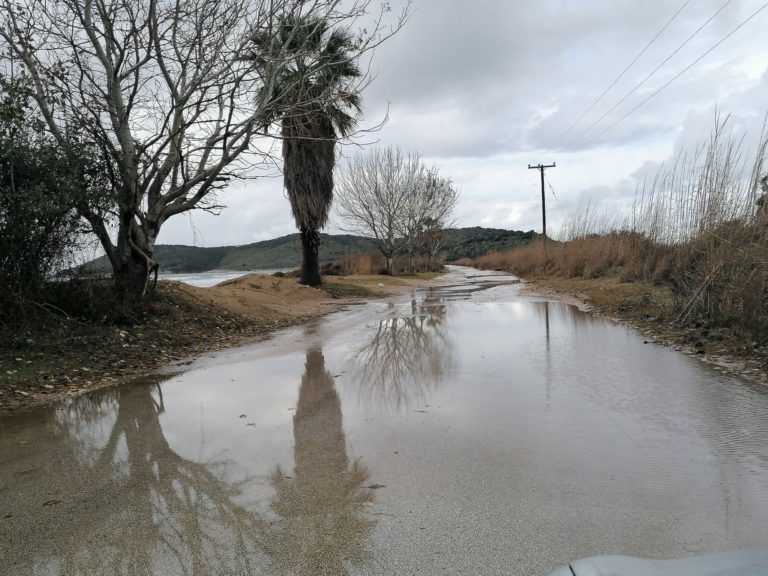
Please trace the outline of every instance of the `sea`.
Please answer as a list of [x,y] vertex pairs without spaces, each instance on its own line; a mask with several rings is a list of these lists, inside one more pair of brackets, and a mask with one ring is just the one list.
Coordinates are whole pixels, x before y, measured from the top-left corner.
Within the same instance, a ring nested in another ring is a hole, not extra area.
[[158,277],[162,280],[172,280],[182,282],[192,286],[201,287],[212,287],[222,282],[250,274],[268,275],[272,275],[277,272],[289,272],[291,269],[259,269],[255,270],[243,271],[216,270],[198,273],[160,273]]

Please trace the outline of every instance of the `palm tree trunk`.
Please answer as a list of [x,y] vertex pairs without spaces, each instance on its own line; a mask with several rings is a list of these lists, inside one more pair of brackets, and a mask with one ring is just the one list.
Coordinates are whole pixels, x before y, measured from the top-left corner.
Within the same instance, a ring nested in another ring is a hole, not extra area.
[[320,235],[318,231],[302,227],[300,230],[300,235],[302,246],[302,257],[301,272],[299,282],[301,284],[312,286],[318,286],[322,285],[322,280],[319,267],[319,253]]

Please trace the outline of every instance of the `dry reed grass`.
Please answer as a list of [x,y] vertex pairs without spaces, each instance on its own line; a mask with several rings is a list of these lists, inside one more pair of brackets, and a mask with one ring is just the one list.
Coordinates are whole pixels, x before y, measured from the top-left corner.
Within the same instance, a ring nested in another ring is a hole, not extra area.
[[381,270],[386,269],[386,261],[384,257],[376,253],[353,253],[344,256],[341,263],[342,270],[347,274],[353,274],[366,275],[379,274]]
[[549,275],[588,279],[616,273],[623,280],[670,284],[678,297],[678,321],[702,321],[708,324],[734,326],[747,329],[757,336],[768,338],[768,202],[762,203],[768,192],[765,162],[768,138],[764,124],[757,148],[749,159],[743,148],[744,138],[726,132],[726,119],[717,121],[709,141],[691,154],[682,151],[670,166],[662,166],[653,179],[639,188],[631,211],[623,222],[597,216],[588,204],[579,207],[560,232],[561,241],[541,239],[527,246],[500,253],[494,252],[472,261],[477,267],[508,271],[524,277]]
[[[353,253],[344,256],[341,262],[341,273],[349,275],[354,274],[364,275],[387,274],[386,260],[381,254],[370,252],[364,253]],[[391,274],[396,275],[410,274],[418,272],[424,272],[439,271],[442,267],[442,262],[423,256],[416,256],[411,259],[404,256],[393,259],[391,270]]]

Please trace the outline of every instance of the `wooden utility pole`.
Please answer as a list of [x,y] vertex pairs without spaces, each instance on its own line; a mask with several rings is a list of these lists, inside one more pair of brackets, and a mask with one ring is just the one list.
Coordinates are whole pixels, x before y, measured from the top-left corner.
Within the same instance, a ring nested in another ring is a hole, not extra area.
[[542,209],[543,235],[544,239],[547,237],[546,226],[546,219],[545,196],[545,177],[544,173],[545,169],[550,168],[556,167],[556,162],[551,165],[545,165],[539,164],[535,166],[528,165],[528,169],[539,169],[541,176],[541,187]]

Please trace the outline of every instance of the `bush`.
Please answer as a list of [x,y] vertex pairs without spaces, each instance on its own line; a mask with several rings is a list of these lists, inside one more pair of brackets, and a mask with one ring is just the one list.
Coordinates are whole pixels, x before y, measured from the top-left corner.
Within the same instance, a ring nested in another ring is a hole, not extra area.
[[353,274],[366,275],[379,274],[386,269],[386,259],[378,253],[368,252],[363,253],[356,253],[345,255],[342,260],[341,264],[344,274]]
[[406,256],[397,257],[392,262],[391,270],[387,270],[386,259],[379,253],[367,252],[346,255],[342,260],[340,267],[340,273],[346,275],[354,274],[365,275],[395,275],[412,274],[418,272],[435,272],[443,269],[443,262],[424,256],[416,256],[410,259]]
[[80,230],[80,221],[74,209],[75,197],[82,193],[70,162],[60,156],[31,109],[24,78],[12,80],[0,77],[0,287],[0,320],[8,320],[17,315],[26,304],[39,297],[44,285],[69,263],[76,248]]

